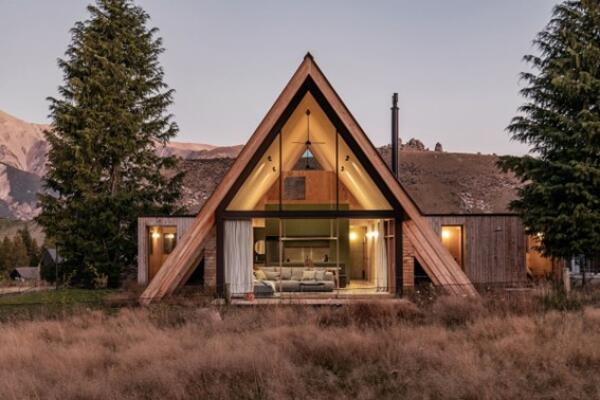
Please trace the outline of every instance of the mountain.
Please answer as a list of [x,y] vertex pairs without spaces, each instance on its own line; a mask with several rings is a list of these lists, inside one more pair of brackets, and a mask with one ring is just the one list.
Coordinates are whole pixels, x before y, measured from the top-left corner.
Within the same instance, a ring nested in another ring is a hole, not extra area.
[[216,146],[203,144],[199,144],[179,142],[169,142],[167,146],[158,148],[157,151],[161,156],[168,156],[175,155],[185,160],[223,158],[235,158],[240,151],[243,145],[231,146]]
[[[0,110],[0,218],[6,218],[24,220],[29,220],[36,216],[39,212],[36,195],[43,187],[42,181],[46,171],[48,144],[45,138],[44,131],[50,129],[48,125],[29,123]],[[165,147],[157,147],[157,152],[161,155],[174,155],[186,160],[225,158],[236,157],[243,146],[225,146],[221,147],[211,145],[176,142],[171,142]]]
[[42,188],[42,181],[39,176],[19,169],[4,163],[0,163],[0,217],[23,220],[30,220],[38,214],[39,210],[37,206],[37,194]]
[[29,123],[12,116],[0,110],[0,162],[17,169],[31,173],[40,177],[44,175],[45,169],[46,157],[48,144],[45,139],[43,132],[48,129],[48,125]]

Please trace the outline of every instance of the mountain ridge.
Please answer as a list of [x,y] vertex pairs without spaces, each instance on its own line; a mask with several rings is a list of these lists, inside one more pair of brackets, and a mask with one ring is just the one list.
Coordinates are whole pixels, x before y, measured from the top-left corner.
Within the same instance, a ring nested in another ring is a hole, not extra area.
[[[46,165],[49,146],[44,134],[46,130],[50,129],[50,125],[30,123],[0,110],[0,218],[27,220],[33,219],[39,212],[37,204],[37,193],[43,190],[43,179],[47,170]],[[162,156],[176,156],[186,160],[225,158],[235,158],[243,146],[221,146],[173,141],[168,143],[165,147],[159,145],[156,149],[157,153]]]

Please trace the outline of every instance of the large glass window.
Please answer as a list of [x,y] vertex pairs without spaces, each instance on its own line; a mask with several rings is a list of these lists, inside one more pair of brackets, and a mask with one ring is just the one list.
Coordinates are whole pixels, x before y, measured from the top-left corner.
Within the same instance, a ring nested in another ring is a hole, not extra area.
[[226,209],[239,211],[266,210],[392,210],[390,205],[349,145],[344,140],[310,93],[305,96],[247,178]]
[[394,243],[393,220],[371,219],[286,219],[268,218],[253,220],[254,247],[253,282],[255,295],[264,297],[297,292],[314,292],[355,294],[374,293],[390,293],[394,273]]
[[337,184],[336,167],[336,130],[312,96],[307,94],[296,109],[282,130],[282,178],[283,182],[282,199],[282,210],[335,210],[337,199],[336,188]]
[[275,139],[264,154],[228,206],[227,210],[244,211],[275,209],[279,208],[280,196],[280,134]]
[[373,180],[348,144],[338,134],[338,162],[339,202],[340,209],[359,210],[391,210],[392,208]]

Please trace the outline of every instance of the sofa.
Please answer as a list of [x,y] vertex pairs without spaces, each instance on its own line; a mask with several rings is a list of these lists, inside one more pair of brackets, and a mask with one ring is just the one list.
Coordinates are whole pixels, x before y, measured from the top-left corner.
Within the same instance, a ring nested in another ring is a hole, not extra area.
[[265,285],[272,287],[274,291],[281,292],[330,292],[334,290],[335,286],[334,273],[323,268],[291,267],[265,267],[263,266],[254,268],[254,278],[256,283],[254,288],[260,287],[261,292]]

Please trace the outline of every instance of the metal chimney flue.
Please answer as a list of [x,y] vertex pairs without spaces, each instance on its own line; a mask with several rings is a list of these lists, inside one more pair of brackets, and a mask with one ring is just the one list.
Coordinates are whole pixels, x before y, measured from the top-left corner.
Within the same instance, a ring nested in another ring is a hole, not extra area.
[[398,178],[399,172],[399,118],[398,97],[398,93],[394,93],[392,97],[391,118],[391,165],[392,171],[395,177]]

